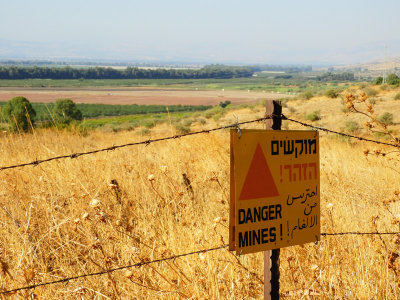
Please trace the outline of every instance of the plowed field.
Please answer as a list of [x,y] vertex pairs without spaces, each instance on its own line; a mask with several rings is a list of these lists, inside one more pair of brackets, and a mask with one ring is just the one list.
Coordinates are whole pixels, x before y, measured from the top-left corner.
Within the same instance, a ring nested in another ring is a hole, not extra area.
[[185,90],[162,89],[152,88],[89,88],[72,88],[70,89],[66,88],[62,89],[56,88],[0,88],[0,101],[7,101],[16,96],[23,96],[32,102],[55,102],[56,99],[63,98],[67,98],[71,99],[77,103],[93,103],[116,104],[160,104],[171,105],[175,104],[190,105],[215,105],[222,101],[230,101],[237,104],[256,102],[263,99],[275,99],[283,96],[278,94],[262,92],[234,91],[225,91],[221,90],[217,91]]

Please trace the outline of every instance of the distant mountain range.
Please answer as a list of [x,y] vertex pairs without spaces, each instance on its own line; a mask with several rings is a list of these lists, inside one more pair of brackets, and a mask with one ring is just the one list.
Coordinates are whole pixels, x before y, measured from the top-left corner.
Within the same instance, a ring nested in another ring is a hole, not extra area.
[[382,71],[386,70],[389,72],[393,72],[399,70],[400,70],[400,56],[398,57],[392,57],[384,59],[381,59],[369,62],[364,63],[354,64],[336,66],[333,68],[337,70],[346,69],[366,69],[370,71]]
[[[372,68],[383,62],[385,55],[385,45],[387,45],[387,57],[400,57],[400,40],[371,42],[351,47],[339,46],[335,49],[321,47],[309,49],[294,50],[288,49],[280,49],[279,45],[265,52],[270,58],[264,62],[259,57],[256,62],[247,60],[243,57],[252,57],[251,53],[243,54],[241,59],[236,60],[230,56],[229,50],[221,61],[213,57],[212,53],[205,52],[201,53],[194,49],[187,54],[184,50],[171,53],[165,53],[159,49],[152,49],[148,51],[130,49],[129,46],[108,45],[104,47],[98,47],[94,45],[85,45],[78,43],[73,44],[69,43],[14,41],[0,38],[0,59],[37,60],[62,61],[97,61],[120,62],[128,62],[158,64],[178,63],[189,64],[205,64],[216,63],[245,65],[258,63],[263,64],[304,64],[316,66],[337,66],[341,68],[351,65],[367,65]],[[221,57],[220,54],[214,57]]]
[[2,39],[0,39],[0,59],[34,59],[57,60],[80,59],[89,60],[92,58],[109,58],[110,54],[98,49],[91,49],[87,48],[85,49],[78,45],[54,43],[31,42],[25,41],[13,41]]

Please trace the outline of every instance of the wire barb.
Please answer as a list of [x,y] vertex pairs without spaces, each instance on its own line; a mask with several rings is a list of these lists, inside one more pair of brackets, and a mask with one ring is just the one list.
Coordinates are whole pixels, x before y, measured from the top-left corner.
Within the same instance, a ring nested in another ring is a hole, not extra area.
[[241,136],[241,130],[239,124],[239,120],[238,116],[234,115],[234,116],[236,119],[235,127],[239,135],[238,137],[240,140]]

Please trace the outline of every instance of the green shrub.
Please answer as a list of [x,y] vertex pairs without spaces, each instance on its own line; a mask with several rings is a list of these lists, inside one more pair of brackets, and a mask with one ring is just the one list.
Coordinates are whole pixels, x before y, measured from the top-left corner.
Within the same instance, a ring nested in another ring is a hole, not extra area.
[[386,79],[387,84],[392,85],[399,85],[400,83],[400,79],[397,75],[393,73],[393,74],[388,75],[387,80]]
[[54,108],[54,112],[57,119],[60,123],[67,124],[74,120],[78,120],[78,121],[82,120],[82,112],[78,109],[76,105],[72,100],[68,99],[57,99]]
[[191,118],[186,118],[188,119],[184,119],[183,122],[183,126],[188,127],[192,126],[191,125],[195,120]]
[[400,100],[400,92],[398,93],[394,96],[394,100]]
[[224,108],[228,106],[230,103],[231,105],[231,101],[227,100],[228,101],[220,102],[219,105],[220,107]]
[[18,130],[29,131],[29,120],[33,126],[36,113],[31,104],[25,97],[15,97],[6,103],[3,109],[4,115],[9,124],[11,130],[15,131]]
[[213,118],[214,112],[210,111],[208,111],[204,113],[204,116],[206,119],[210,119],[212,116]]
[[383,78],[384,77],[381,76],[377,77],[374,83],[375,85],[379,85],[383,83]]
[[183,134],[190,133],[191,129],[190,131],[190,127],[186,126],[183,125],[178,123],[179,124],[175,124],[175,127],[177,131],[179,134]]
[[386,84],[382,84],[380,87],[381,90],[384,91],[389,89],[389,86]]
[[360,130],[360,128],[357,122],[353,121],[347,121],[345,124],[345,128],[347,132],[353,133],[359,130]]
[[320,111],[315,111],[311,113],[307,115],[306,114],[306,119],[310,121],[316,121],[321,120]]
[[362,89],[367,87],[369,85],[365,82],[363,82],[359,84],[359,87]]
[[386,112],[384,113],[377,118],[378,121],[387,126],[393,124],[393,114],[389,113],[390,112]]
[[339,96],[339,92],[337,90],[333,89],[330,89],[326,91],[325,94],[326,97],[331,98],[333,99],[338,97]]
[[367,102],[373,105],[376,104],[376,98],[370,98],[366,101],[369,101]]
[[375,89],[371,88],[366,88],[362,90],[366,93],[366,95],[369,97],[373,97],[377,95],[378,93]]
[[221,114],[223,113],[215,113],[212,118],[215,120],[213,121],[217,121],[220,120],[223,115]]
[[195,121],[202,125],[204,125],[208,122],[203,118],[199,117],[198,119],[197,117]]
[[310,99],[314,96],[314,92],[309,90],[308,91],[304,91],[304,92],[300,94],[300,98],[303,99],[309,100]]
[[134,130],[136,126],[130,123],[123,123],[119,125],[119,129],[121,130],[128,131]]
[[102,131],[107,132],[114,132],[116,133],[120,131],[121,130],[119,126],[120,125],[109,123],[107,124],[106,124],[102,127]]
[[155,122],[152,120],[147,120],[142,124],[145,128],[149,129],[154,127],[155,126]]

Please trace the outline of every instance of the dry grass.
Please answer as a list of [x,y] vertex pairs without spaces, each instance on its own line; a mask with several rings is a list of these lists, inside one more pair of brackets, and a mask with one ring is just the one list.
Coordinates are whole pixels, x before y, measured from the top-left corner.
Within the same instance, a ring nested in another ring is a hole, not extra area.
[[[325,97],[315,97],[309,100],[292,100],[287,103],[287,107],[282,108],[284,114],[297,119],[305,119],[306,115],[319,110],[321,114],[321,120],[313,124],[315,125],[330,128],[340,131],[345,131],[345,123],[350,120],[357,122],[362,129],[364,122],[369,121],[369,118],[361,115],[357,115],[344,111],[345,105],[345,95],[352,93],[356,95],[363,91],[357,87],[352,87],[345,91],[337,98],[333,99]],[[375,97],[368,97],[367,102],[374,101],[374,114],[376,117],[385,113],[385,112],[389,112],[393,114],[393,120],[394,124],[390,128],[395,134],[399,135],[400,131],[400,115],[395,113],[400,110],[400,101],[394,99],[395,95],[400,92],[400,88],[391,88],[384,91],[380,91]],[[368,88],[378,90],[377,86]],[[296,127],[289,124],[291,129]]]
[[[0,178],[0,257],[1,262],[0,289],[4,290],[36,283],[54,280],[221,245],[228,243],[229,191],[229,135],[226,130],[206,135],[200,135],[143,146],[125,148],[111,152],[51,162],[32,167],[1,171]],[[262,254],[252,254],[238,258],[225,249],[99,276],[95,276],[20,292],[12,297],[38,297],[46,299],[109,299],[173,299],[180,298],[203,299],[258,299],[262,297]],[[320,243],[281,249],[281,292],[290,291],[291,298],[353,299],[396,299],[400,297],[399,275],[400,269],[396,260],[400,241],[392,236],[336,236],[323,238]],[[399,160],[363,155],[363,150],[372,145],[361,143],[355,144],[321,134],[321,182],[322,232],[362,231],[398,231],[400,219],[399,180]],[[0,166],[53,156],[145,139],[132,132],[107,133],[93,132],[86,136],[67,132],[44,130],[32,135],[2,135],[0,139],[1,155]],[[171,134],[171,128],[156,128],[152,134],[163,136]],[[191,182],[192,191],[184,184],[183,173]],[[226,115],[226,121],[232,121],[233,115]]]

